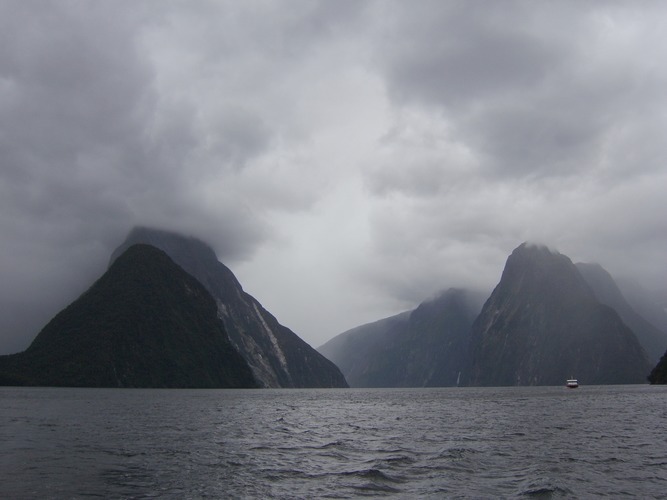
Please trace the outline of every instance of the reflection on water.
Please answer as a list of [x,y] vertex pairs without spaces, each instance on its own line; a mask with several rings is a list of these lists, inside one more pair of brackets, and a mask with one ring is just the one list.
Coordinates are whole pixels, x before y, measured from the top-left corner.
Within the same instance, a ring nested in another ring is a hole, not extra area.
[[151,497],[352,498],[368,495],[393,495],[397,497],[560,497],[617,496],[660,497],[667,489],[666,388],[653,386],[582,387],[574,391],[559,387],[539,388],[356,389],[298,390],[172,390],[0,388],[0,498],[65,498],[95,495],[106,497]]

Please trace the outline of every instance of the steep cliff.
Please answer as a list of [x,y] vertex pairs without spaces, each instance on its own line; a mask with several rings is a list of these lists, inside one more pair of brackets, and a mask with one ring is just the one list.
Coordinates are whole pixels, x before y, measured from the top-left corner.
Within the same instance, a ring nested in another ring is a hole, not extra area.
[[177,265],[163,252],[149,245],[133,245],[117,258],[104,275],[74,302],[54,317],[38,335],[25,352],[0,358],[0,383],[7,385],[77,386],[92,387],[253,387],[257,384],[248,365],[230,342],[222,324],[218,319],[216,302],[201,284]]
[[203,284],[216,301],[219,315],[222,320],[232,342],[250,366],[256,379],[265,387],[347,387],[346,380],[336,365],[320,354],[289,329],[282,325],[253,297],[246,293],[230,269],[220,262],[212,249],[202,241],[170,232],[147,228],[135,228],[128,236],[126,240],[111,256],[111,263],[128,247],[137,243],[147,243],[162,249],[179,265]]
[[571,376],[576,376],[585,384],[643,383],[649,368],[648,360],[636,337],[612,308],[601,303],[568,257],[542,246],[524,243],[512,252],[508,259],[500,281],[472,327],[470,352],[471,356],[470,371],[466,378],[469,385],[495,386],[510,385],[558,385]]

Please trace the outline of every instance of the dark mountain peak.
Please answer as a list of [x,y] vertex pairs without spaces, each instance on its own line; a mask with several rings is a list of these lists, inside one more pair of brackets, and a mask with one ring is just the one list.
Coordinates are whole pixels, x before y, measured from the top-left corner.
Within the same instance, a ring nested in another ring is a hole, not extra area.
[[177,265],[162,251],[151,245],[131,245],[89,289],[48,323],[25,352],[0,359],[0,372],[5,372],[5,380],[29,385],[84,386],[101,387],[256,387],[250,368],[230,342],[223,326],[219,320],[215,301],[201,284]]
[[572,263],[568,257],[555,250],[551,249],[545,245],[534,243],[524,242],[512,251],[507,260],[505,271],[518,267],[524,270],[530,270],[541,267],[547,269],[553,269],[558,267],[571,265]]
[[500,281],[472,327],[471,344],[472,367],[471,385],[548,385],[561,383],[567,376],[575,374],[589,383],[626,383],[643,381],[647,363],[646,356],[635,336],[612,308],[602,304],[569,258],[548,248],[524,243],[512,252],[508,259]]
[[110,260],[110,265],[128,248],[133,245],[139,243],[148,244],[162,249],[166,252],[187,254],[194,259],[202,260],[208,263],[218,260],[212,248],[202,241],[192,236],[184,236],[178,233],[166,230],[151,228],[143,226],[137,226],[132,229],[124,241],[112,254]]
[[343,387],[348,385],[343,376],[335,365],[316,351],[293,332],[279,323],[255,298],[245,292],[232,271],[219,261],[215,253],[207,244],[196,238],[184,236],[173,232],[143,227],[132,229],[125,242],[113,254],[111,260],[135,243],[148,243],[161,249],[187,272],[199,281],[215,299],[219,317],[223,322],[231,341],[249,364],[257,380],[265,387]]
[[545,244],[540,242],[529,241],[525,241],[519,245],[512,253],[523,253],[537,255],[560,255],[560,253],[555,249],[550,248],[549,246]]
[[532,302],[550,302],[562,300],[568,303],[596,301],[595,297],[591,289],[568,257],[543,245],[524,243],[512,252],[508,258],[499,283],[494,291],[497,299],[508,300],[519,297],[523,297]]
[[135,244],[142,243],[154,246],[164,251],[176,262],[187,271],[198,279],[211,291],[212,284],[208,282],[208,270],[216,268],[218,272],[225,275],[225,279],[238,290],[242,290],[242,286],[231,271],[219,261],[213,249],[208,244],[197,238],[166,230],[139,226],[132,229],[124,241],[111,255],[110,264],[129,247]]

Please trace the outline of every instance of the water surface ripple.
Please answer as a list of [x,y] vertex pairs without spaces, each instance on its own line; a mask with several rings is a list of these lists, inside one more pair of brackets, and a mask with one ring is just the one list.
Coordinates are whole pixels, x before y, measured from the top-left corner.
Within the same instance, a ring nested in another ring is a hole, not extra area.
[[321,390],[163,390],[0,388],[0,498],[203,498],[356,498],[368,496],[389,496],[397,498],[515,498],[664,497],[667,490],[667,387],[643,386],[583,386],[575,391],[559,387],[535,388],[361,389]]

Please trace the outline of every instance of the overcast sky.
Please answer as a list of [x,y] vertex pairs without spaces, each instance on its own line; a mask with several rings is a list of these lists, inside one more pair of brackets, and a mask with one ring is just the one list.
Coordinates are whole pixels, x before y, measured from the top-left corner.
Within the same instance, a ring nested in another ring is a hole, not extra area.
[[282,322],[315,347],[346,329],[411,308],[440,289],[459,285],[491,290],[499,280],[507,255],[525,240],[544,243],[578,261],[597,261],[616,277],[633,276],[650,289],[665,288],[667,241],[667,1],[530,1],[176,1],[0,0],[0,354],[24,349],[47,321],[103,274],[110,254],[135,224],[175,230],[207,240],[248,291]]

